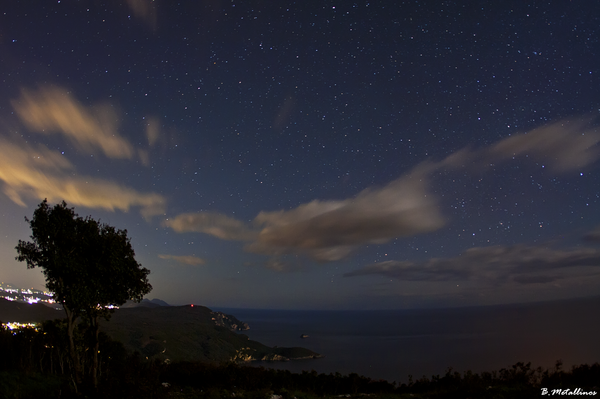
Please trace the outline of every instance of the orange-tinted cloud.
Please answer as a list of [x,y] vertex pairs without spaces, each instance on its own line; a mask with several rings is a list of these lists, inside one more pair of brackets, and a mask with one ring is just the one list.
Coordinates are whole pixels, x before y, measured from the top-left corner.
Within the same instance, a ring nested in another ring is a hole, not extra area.
[[23,90],[19,99],[10,101],[20,119],[29,129],[43,134],[60,133],[64,135],[76,144],[81,150],[95,153],[98,148],[107,156],[111,158],[131,159],[135,153],[131,144],[118,134],[117,128],[118,124],[115,111],[109,106],[84,107],[66,90],[56,87],[46,87],[36,91]]
[[73,176],[73,165],[62,155],[43,147],[34,148],[24,142],[18,143],[0,139],[0,179],[3,183],[3,191],[12,201],[25,207],[24,197],[31,197],[40,200],[46,198],[51,202],[59,202],[64,200],[70,205],[84,206],[90,208],[99,208],[113,211],[117,209],[127,211],[132,207],[140,206],[142,215],[147,218],[164,212],[166,201],[161,195],[154,193],[143,193],[107,180]]

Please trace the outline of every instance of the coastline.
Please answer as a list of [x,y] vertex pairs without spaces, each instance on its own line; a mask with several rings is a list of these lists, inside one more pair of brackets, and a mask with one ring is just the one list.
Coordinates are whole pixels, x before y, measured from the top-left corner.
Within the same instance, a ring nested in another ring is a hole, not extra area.
[[[562,359],[565,368],[580,364],[591,364],[600,360],[600,321],[593,317],[600,305],[600,297],[572,300],[479,307],[443,309],[369,311],[295,311],[217,308],[226,313],[232,314],[250,325],[250,330],[243,332],[251,338],[270,346],[303,346],[324,356],[318,359],[307,359],[281,363],[254,361],[250,365],[284,369],[296,372],[315,370],[320,373],[356,373],[376,379],[406,382],[409,374],[418,377],[444,374],[448,368],[461,372],[469,370],[476,372],[501,369],[522,361],[546,368],[552,368],[558,359]],[[299,338],[301,333],[309,335],[308,339]]]

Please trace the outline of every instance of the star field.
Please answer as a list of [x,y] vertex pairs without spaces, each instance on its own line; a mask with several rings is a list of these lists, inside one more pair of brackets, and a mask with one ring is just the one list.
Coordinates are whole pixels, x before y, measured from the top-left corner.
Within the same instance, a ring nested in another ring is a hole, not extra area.
[[174,304],[196,302],[214,306],[284,308],[390,308],[505,303],[596,295],[599,288],[598,146],[600,5],[590,3],[425,1],[314,2],[206,1],[173,3],[162,0],[95,1],[91,2],[47,1],[35,7],[15,1],[0,7],[0,270],[4,280],[25,286],[43,286],[43,277],[14,261],[16,242],[29,236],[24,220],[45,197],[52,203],[64,200],[81,215],[89,215],[129,231],[139,261],[152,272],[153,296]]

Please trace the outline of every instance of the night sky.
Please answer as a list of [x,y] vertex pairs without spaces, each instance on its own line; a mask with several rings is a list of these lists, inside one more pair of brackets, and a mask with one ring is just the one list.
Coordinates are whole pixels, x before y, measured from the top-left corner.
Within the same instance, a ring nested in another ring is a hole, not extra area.
[[12,1],[0,5],[0,280],[24,287],[44,288],[43,274],[15,260],[17,242],[31,235],[26,220],[45,197],[53,204],[64,200],[82,216],[88,215],[129,232],[139,262],[151,271],[152,297],[174,304],[196,303],[215,307],[331,309],[411,308],[512,303],[590,296],[600,294],[600,174],[598,169],[600,93],[600,1],[310,1],[210,0]]

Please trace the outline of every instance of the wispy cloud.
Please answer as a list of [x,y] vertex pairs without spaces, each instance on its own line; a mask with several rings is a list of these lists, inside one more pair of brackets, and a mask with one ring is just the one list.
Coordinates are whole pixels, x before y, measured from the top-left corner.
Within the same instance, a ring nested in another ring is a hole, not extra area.
[[164,223],[165,226],[170,227],[175,231],[179,233],[188,232],[198,232],[208,234],[224,240],[238,240],[243,241],[255,239],[256,233],[246,226],[246,224],[234,218],[222,214],[210,212],[200,212],[198,213],[191,213],[181,214],[172,219],[167,219]]
[[146,121],[145,125],[146,127],[146,135],[148,142],[151,147],[157,142],[160,136],[160,120],[156,117],[149,117]]
[[[204,212],[180,215],[165,224],[178,232],[203,232],[223,239],[246,241],[245,249],[250,252],[275,256],[287,254],[303,254],[317,261],[336,261],[348,256],[358,247],[369,244],[381,244],[398,237],[405,237],[434,231],[444,226],[446,221],[439,208],[437,198],[429,189],[432,174],[437,171],[463,169],[467,173],[479,173],[489,167],[525,155],[537,158],[558,172],[565,172],[584,167],[596,161],[600,154],[597,146],[600,136],[589,124],[588,119],[560,122],[535,129],[525,134],[513,135],[490,146],[477,149],[464,148],[439,161],[427,160],[417,165],[405,175],[380,188],[367,188],[353,198],[335,201],[314,200],[287,211],[261,211],[250,225],[227,216]],[[437,262],[429,266],[437,268]]]
[[[542,247],[519,245],[515,246],[494,246],[468,249],[460,256],[452,258],[434,258],[423,262],[401,261],[388,261],[371,264],[357,270],[346,273],[345,277],[373,275],[380,275],[404,281],[426,281],[430,282],[451,281],[466,281],[471,280],[487,282],[496,285],[511,283],[525,284],[546,283],[577,276],[600,273],[600,250],[589,248],[579,248],[567,250],[555,250]],[[575,267],[585,268],[576,273],[572,272]]]
[[600,136],[589,119],[580,118],[572,120],[563,120],[552,124],[541,126],[526,133],[513,135],[488,146],[477,149],[464,148],[450,155],[441,161],[424,163],[429,170],[433,171],[441,168],[454,169],[465,167],[469,170],[475,170],[479,172],[484,168],[523,156],[530,157],[545,163],[548,167],[556,172],[562,173],[583,168],[597,161],[600,156],[600,150],[597,145],[600,141]]
[[178,232],[200,232],[227,240],[236,240],[249,242],[245,248],[250,252],[271,255],[295,254],[300,253],[319,261],[333,261],[341,259],[348,255],[356,246],[371,243],[381,244],[392,238],[412,235],[435,230],[444,223],[432,195],[427,195],[425,177],[414,174],[392,182],[383,188],[365,190],[352,199],[340,201],[313,201],[289,211],[260,212],[254,220],[253,227],[236,219],[221,214],[206,212],[181,214],[173,219],[166,220],[164,224]]
[[268,269],[279,272],[287,272],[299,270],[298,265],[293,263],[287,262],[277,258],[271,258],[265,263],[265,267]]
[[254,221],[262,230],[255,241],[247,246],[248,251],[267,254],[290,253],[304,253],[318,261],[333,261],[341,259],[346,256],[357,246],[370,243],[381,244],[393,238],[413,235],[438,230],[445,222],[439,211],[434,197],[427,192],[426,176],[415,174],[394,181],[382,188],[364,190],[354,198],[341,201],[313,201],[289,211],[260,212]]
[[485,159],[491,157],[500,160],[512,159],[512,157],[523,155],[530,155],[545,162],[556,171],[565,172],[585,167],[598,160],[600,153],[597,145],[600,140],[600,136],[597,132],[595,127],[590,126],[590,120],[582,118],[573,120],[565,120],[537,128],[525,134],[515,135],[502,140],[482,152]]
[[44,134],[61,133],[77,145],[80,149],[90,152],[95,152],[98,148],[108,157],[112,158],[131,159],[135,153],[131,144],[117,133],[117,116],[114,110],[108,105],[103,106],[87,107],[80,104],[67,90],[56,87],[45,87],[36,91],[22,90],[20,98],[10,102],[23,123],[33,131]]
[[164,212],[166,201],[163,196],[153,193],[141,193],[137,191],[110,181],[88,177],[73,176],[74,167],[66,158],[57,152],[51,151],[44,147],[33,147],[24,142],[12,141],[0,139],[0,181],[4,182],[3,189],[4,193],[14,202],[25,207],[23,196],[32,197],[40,200],[46,198],[51,202],[58,202],[64,200],[71,205],[78,205],[90,208],[100,208],[112,211],[118,209],[126,212],[132,207],[139,206],[144,217],[150,217]]
[[254,267],[265,268],[273,271],[278,272],[288,273],[301,271],[306,269],[306,265],[304,265],[298,257],[282,256],[273,256],[262,262],[248,262],[244,263],[244,266],[249,267]]
[[156,3],[152,0],[126,0],[127,4],[133,13],[135,17],[141,19],[147,26],[153,30],[156,30],[157,26],[157,16]]
[[595,229],[587,233],[584,237],[585,240],[589,242],[600,243],[600,226],[597,226]]
[[194,256],[181,256],[175,255],[159,254],[158,257],[162,259],[169,260],[173,260],[179,263],[192,266],[197,266],[205,264],[205,260],[201,258]]

